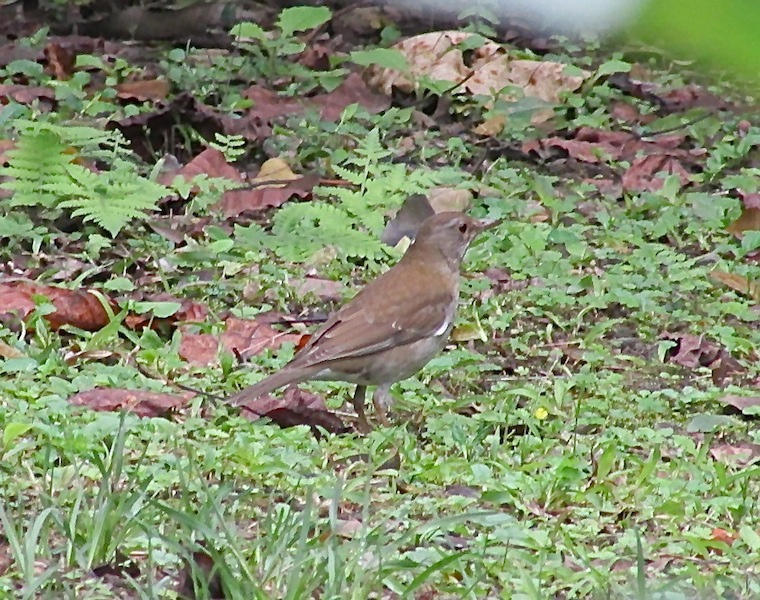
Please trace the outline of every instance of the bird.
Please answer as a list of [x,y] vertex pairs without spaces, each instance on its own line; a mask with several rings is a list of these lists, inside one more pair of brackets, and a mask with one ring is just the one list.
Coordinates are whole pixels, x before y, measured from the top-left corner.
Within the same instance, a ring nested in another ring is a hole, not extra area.
[[369,283],[328,319],[291,361],[275,373],[229,397],[227,402],[238,406],[285,386],[311,380],[345,381],[357,385],[352,402],[358,418],[357,429],[365,433],[371,430],[364,408],[367,386],[378,386],[372,398],[378,421],[385,426],[389,425],[386,412],[391,385],[414,375],[444,348],[453,327],[459,296],[461,262],[472,240],[481,232],[494,226],[499,222],[475,219],[463,213],[446,211],[429,216],[422,224],[413,242],[398,263]]

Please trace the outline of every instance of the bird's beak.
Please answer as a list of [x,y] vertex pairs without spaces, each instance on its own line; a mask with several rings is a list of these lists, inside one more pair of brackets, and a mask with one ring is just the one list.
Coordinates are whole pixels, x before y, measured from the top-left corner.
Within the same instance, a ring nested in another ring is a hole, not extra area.
[[483,231],[495,228],[502,223],[505,219],[482,219],[477,222],[477,227],[479,231]]

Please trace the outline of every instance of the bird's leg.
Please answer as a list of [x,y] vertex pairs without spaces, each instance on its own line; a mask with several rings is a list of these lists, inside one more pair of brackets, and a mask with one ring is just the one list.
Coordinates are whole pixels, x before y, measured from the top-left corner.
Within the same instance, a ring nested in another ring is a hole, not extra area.
[[367,419],[364,407],[366,392],[366,386],[361,385],[357,385],[355,392],[352,399],[352,403],[357,414],[358,420],[357,429],[362,433],[367,433],[372,429]]
[[378,420],[384,427],[390,427],[391,425],[387,417],[386,410],[389,406],[391,404],[389,390],[391,385],[387,384],[378,387],[373,394],[373,402]]

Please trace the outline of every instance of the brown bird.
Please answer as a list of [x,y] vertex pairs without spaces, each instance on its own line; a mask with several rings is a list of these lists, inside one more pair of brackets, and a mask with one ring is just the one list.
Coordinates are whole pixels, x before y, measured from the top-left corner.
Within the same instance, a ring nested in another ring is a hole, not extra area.
[[360,431],[369,430],[364,408],[367,385],[378,385],[373,400],[381,424],[388,425],[385,409],[390,385],[412,376],[443,349],[452,329],[459,296],[460,265],[470,243],[479,233],[495,224],[489,221],[478,221],[460,212],[442,212],[426,219],[409,249],[395,266],[365,286],[356,296],[330,317],[295,357],[279,371],[227,399],[234,404],[240,404],[271,392],[286,385],[311,380],[346,381],[357,385],[352,402],[358,416]]

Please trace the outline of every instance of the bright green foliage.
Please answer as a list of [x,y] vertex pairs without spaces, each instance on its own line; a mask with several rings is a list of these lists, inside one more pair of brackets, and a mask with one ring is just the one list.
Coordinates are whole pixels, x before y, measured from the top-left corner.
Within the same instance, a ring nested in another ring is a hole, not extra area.
[[[123,147],[124,141],[118,132],[105,132],[91,127],[69,127],[21,120],[17,125],[19,136],[15,149],[8,152],[9,164],[0,170],[0,176],[11,178],[2,185],[14,193],[7,205],[11,207],[24,206],[55,209],[49,216],[56,216],[58,209],[72,209],[71,216],[95,222],[114,236],[132,219],[144,217],[148,212],[156,209],[158,201],[169,193],[168,189],[139,175],[134,164],[126,159],[127,153]],[[110,164],[112,170],[98,173],[79,162],[80,157],[100,159]]]
[[295,203],[284,206],[274,215],[272,235],[265,243],[282,258],[292,261],[304,261],[327,246],[334,247],[340,256],[379,260],[389,251],[379,240],[389,213],[394,212],[409,195],[424,192],[439,183],[438,173],[422,169],[410,172],[406,166],[389,162],[390,151],[381,145],[378,129],[368,134],[343,165],[332,167],[338,176],[354,187],[326,187],[319,190],[339,200],[337,204],[328,202]]

